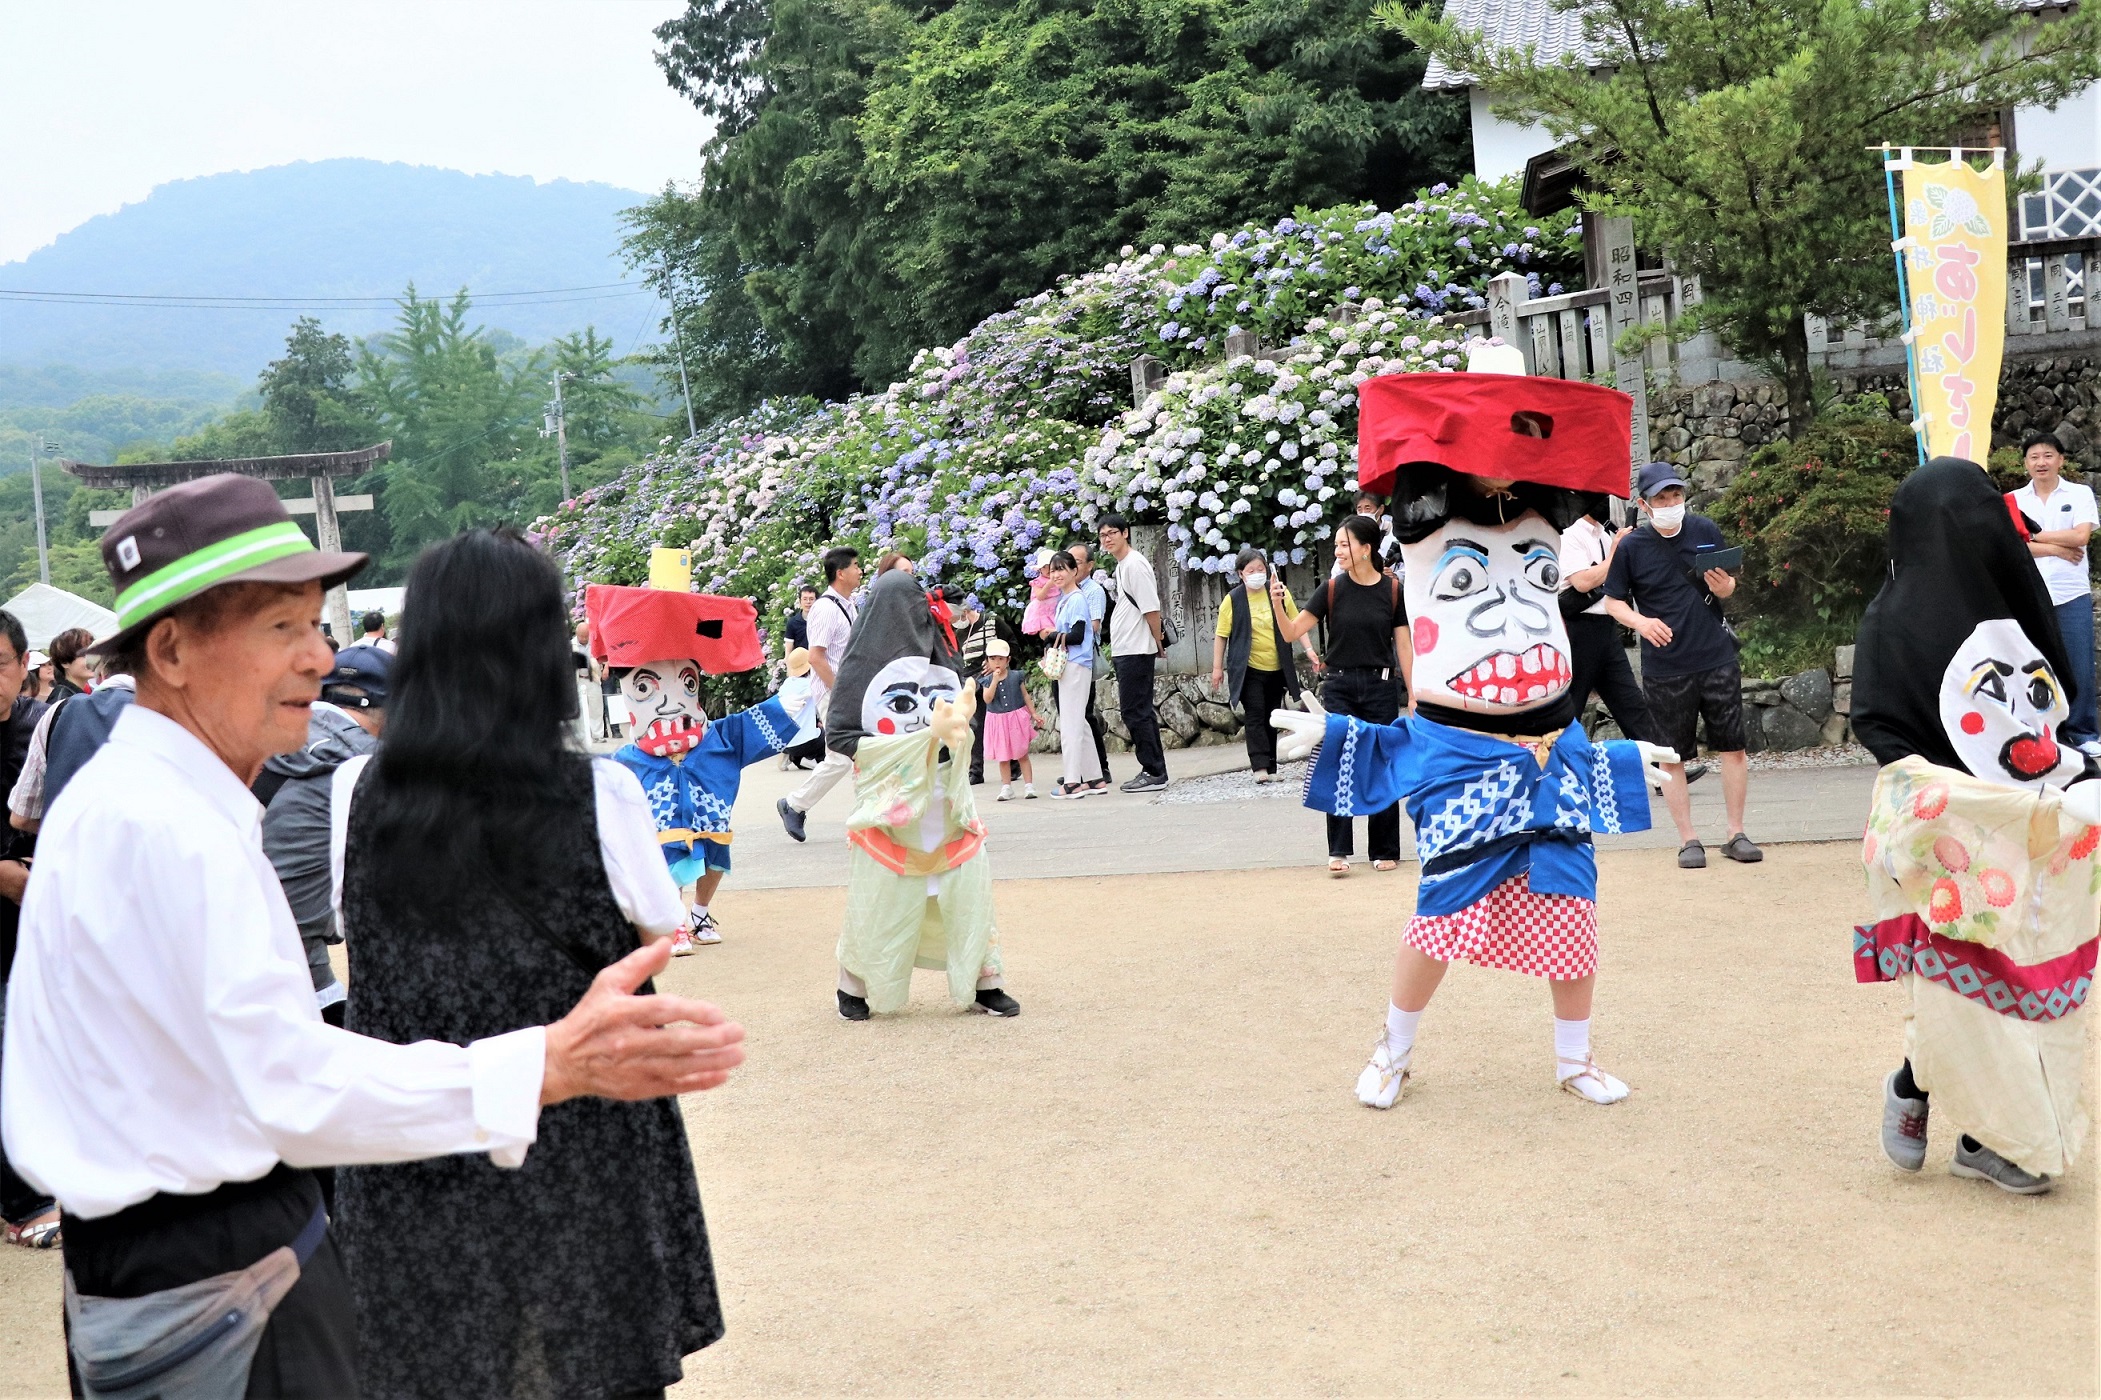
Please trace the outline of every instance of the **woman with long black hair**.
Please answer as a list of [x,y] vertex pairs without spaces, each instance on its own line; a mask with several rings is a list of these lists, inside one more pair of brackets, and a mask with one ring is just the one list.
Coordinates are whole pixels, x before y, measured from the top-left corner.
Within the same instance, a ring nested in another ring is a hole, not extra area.
[[[1319,620],[1327,621],[1326,676],[1320,701],[1330,713],[1352,716],[1376,724],[1389,724],[1398,717],[1413,657],[1400,581],[1384,571],[1381,560],[1382,531],[1372,518],[1354,514],[1342,521],[1335,538],[1335,560],[1342,570],[1319,585],[1296,616],[1287,617],[1282,583],[1271,575],[1270,584],[1278,629],[1288,643],[1304,637]],[[1368,853],[1375,871],[1393,871],[1400,858],[1400,817],[1398,802],[1367,818]],[[1353,851],[1353,819],[1331,815],[1326,818],[1330,874],[1346,876]]]
[[[643,941],[675,931],[686,915],[659,853],[645,797],[631,772],[567,747],[577,705],[564,596],[556,567],[514,531],[475,530],[427,550],[411,570],[384,743],[376,755],[339,768],[334,791],[338,892],[351,969],[347,1026],[387,1041],[473,1040],[557,1019],[601,970]],[[692,1161],[677,1102],[576,1099],[542,1110],[537,1141],[514,1170],[471,1156],[341,1171],[336,1232],[356,1292],[360,1371],[366,1400],[659,1396],[682,1375],[680,1358],[720,1338],[723,1328]]]

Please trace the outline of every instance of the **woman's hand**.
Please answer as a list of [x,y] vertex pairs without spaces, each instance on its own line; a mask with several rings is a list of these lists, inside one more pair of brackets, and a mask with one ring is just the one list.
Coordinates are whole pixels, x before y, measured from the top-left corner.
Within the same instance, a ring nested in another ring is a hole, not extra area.
[[1225,679],[1225,675],[1222,669],[1214,667],[1210,675],[1209,682],[1212,690],[1222,690]]

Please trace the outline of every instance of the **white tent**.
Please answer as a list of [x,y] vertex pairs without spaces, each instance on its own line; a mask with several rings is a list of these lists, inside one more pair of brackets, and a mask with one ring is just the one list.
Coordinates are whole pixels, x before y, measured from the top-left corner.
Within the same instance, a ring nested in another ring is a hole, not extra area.
[[53,637],[71,628],[87,628],[99,642],[119,631],[117,613],[87,599],[47,584],[36,582],[0,606],[20,620],[26,630],[30,647],[45,650]]

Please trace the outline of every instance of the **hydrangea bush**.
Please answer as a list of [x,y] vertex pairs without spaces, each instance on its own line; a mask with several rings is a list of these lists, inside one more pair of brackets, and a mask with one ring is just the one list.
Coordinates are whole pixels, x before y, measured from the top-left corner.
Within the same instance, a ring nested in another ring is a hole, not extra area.
[[1460,337],[1429,319],[1393,309],[1373,297],[1352,325],[1315,317],[1275,361],[1238,355],[1226,363],[1173,373],[1143,404],[1106,430],[1084,460],[1081,499],[1091,510],[1119,506],[1141,519],[1163,522],[1177,561],[1205,572],[1230,572],[1237,549],[1249,544],[1294,565],[1316,555],[1357,484],[1357,385],[1377,375],[1454,369],[1460,362]]
[[[1581,262],[1572,216],[1530,220],[1517,207],[1515,181],[1490,186],[1469,180],[1454,190],[1439,186],[1395,211],[1350,205],[1214,235],[1207,244],[1134,251],[984,321],[954,346],[920,352],[905,381],[841,403],[777,402],[713,426],[567,503],[535,526],[563,557],[575,582],[643,582],[652,545],[690,546],[700,588],[754,598],[767,625],[786,612],[800,583],[821,581],[819,552],[835,543],[906,550],[929,581],[1014,616],[1023,608],[1034,556],[1114,508],[1167,527],[1177,558],[1215,572],[1241,544],[1255,543],[1297,563],[1318,546],[1339,495],[1355,487],[1356,385],[1372,375],[1456,367],[1461,336],[1437,317],[1479,303],[1489,277],[1523,271],[1549,292]],[[1154,353],[1171,373],[1141,408],[1128,412],[1131,360]],[[1236,328],[1283,349],[1225,360],[1222,341]],[[1330,319],[1344,305],[1360,309],[1354,325]]]

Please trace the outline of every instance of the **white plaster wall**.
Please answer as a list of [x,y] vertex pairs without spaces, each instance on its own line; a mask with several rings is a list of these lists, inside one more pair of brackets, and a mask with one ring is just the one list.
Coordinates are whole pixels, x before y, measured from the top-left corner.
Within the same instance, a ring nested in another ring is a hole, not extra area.
[[2041,159],[2046,169],[2087,169],[2101,167],[2101,85],[2095,85],[2059,104],[2054,112],[2028,106],[2015,109],[2014,132],[2024,162]]
[[1553,149],[1554,144],[1548,133],[1538,126],[1511,122],[1493,114],[1488,94],[1478,87],[1469,90],[1475,173],[1482,180],[1496,180],[1513,175],[1521,176],[1529,159]]

